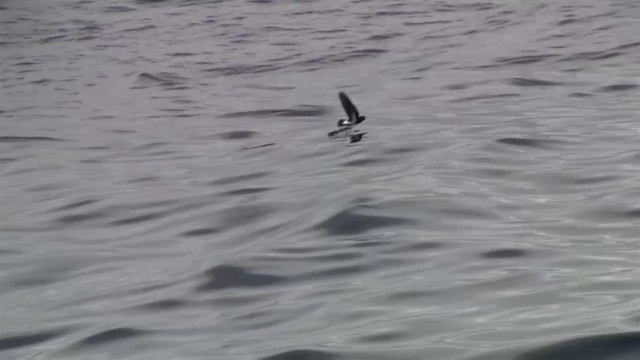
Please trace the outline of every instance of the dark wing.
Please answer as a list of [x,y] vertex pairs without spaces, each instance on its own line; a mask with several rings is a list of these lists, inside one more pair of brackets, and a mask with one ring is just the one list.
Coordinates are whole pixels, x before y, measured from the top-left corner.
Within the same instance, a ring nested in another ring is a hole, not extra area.
[[339,92],[339,97],[342,105],[348,117],[350,122],[357,123],[359,118],[359,114],[355,106],[344,92]]

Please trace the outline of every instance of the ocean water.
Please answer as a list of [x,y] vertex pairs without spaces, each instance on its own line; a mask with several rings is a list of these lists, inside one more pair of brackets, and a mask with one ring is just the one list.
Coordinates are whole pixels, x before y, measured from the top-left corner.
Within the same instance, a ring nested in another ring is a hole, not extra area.
[[[414,360],[640,360],[640,101],[640,4],[629,0],[436,1],[152,0],[0,0],[0,359]],[[344,115],[337,94],[344,90],[368,119],[357,127],[366,135],[357,144],[326,137]]]

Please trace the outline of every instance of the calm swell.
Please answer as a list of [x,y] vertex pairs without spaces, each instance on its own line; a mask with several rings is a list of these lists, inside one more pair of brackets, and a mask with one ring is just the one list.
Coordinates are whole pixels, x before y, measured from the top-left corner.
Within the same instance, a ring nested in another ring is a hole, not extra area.
[[[640,7],[629,1],[293,1],[125,0],[112,2],[62,0],[0,1],[0,304],[0,357],[10,359],[175,359],[310,360],[356,359],[547,360],[627,360],[640,358],[640,277],[637,254],[640,214],[639,144]],[[344,115],[337,94],[345,90],[367,120],[357,126],[366,133],[357,144],[326,137]]]

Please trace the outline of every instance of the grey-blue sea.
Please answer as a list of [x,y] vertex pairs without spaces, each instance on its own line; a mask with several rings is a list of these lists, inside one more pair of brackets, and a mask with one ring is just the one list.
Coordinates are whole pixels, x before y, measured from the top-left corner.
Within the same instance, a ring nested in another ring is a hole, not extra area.
[[[9,359],[414,360],[639,360],[640,356],[640,4],[626,0],[500,0],[479,2],[464,0],[314,0],[165,0],[0,0],[0,358]],[[345,90],[367,120],[357,126],[365,135],[358,144],[326,137],[344,115],[337,92]]]

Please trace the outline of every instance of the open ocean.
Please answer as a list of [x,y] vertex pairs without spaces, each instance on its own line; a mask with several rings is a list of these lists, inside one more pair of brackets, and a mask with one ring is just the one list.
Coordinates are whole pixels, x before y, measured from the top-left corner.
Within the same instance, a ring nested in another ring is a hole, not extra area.
[[[461,0],[255,0],[0,0],[0,359],[329,360],[640,360],[640,2],[630,0],[501,0],[480,2]],[[337,92],[345,90],[367,120],[357,126],[366,135],[356,143],[326,137],[344,115]]]

